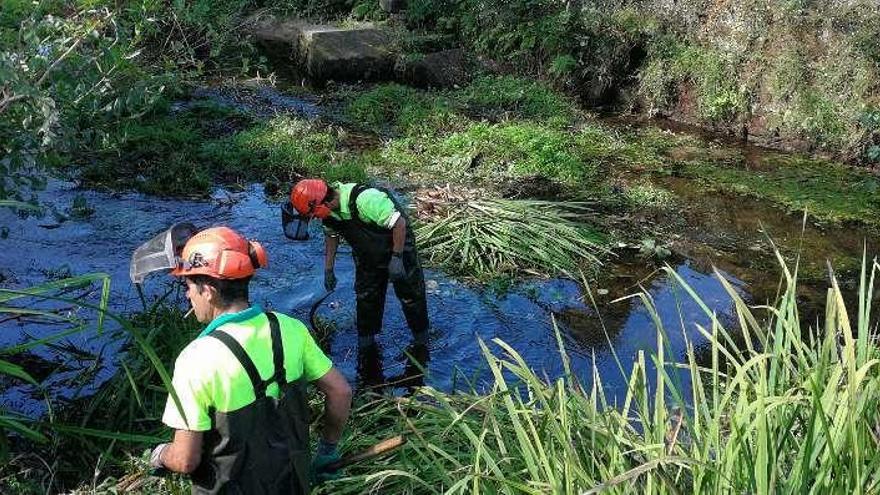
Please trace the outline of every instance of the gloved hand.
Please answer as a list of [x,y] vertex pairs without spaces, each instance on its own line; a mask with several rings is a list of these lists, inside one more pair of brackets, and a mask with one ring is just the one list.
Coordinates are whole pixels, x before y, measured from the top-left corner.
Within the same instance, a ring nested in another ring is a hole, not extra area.
[[343,474],[338,470],[327,471],[324,467],[341,459],[336,445],[338,444],[327,442],[322,439],[319,442],[316,454],[312,462],[312,477],[315,483],[322,483],[326,481],[340,478]]
[[406,278],[406,271],[404,263],[400,253],[392,253],[392,256],[389,262],[388,271],[389,269],[389,276],[392,281],[398,281],[402,280]]
[[150,459],[149,463],[153,473],[158,474],[166,468],[161,460],[162,452],[171,445],[168,443],[163,443],[156,446],[152,451],[150,455]]
[[334,270],[332,269],[325,269],[324,276],[324,286],[325,290],[330,291],[334,291],[337,285],[337,280],[335,276]]

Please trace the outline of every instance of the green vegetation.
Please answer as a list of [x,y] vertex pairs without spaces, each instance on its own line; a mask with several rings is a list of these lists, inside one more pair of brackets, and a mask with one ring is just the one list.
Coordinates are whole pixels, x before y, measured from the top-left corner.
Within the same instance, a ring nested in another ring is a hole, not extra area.
[[[484,280],[526,273],[543,276],[564,276],[575,278],[579,270],[593,270],[601,264],[600,257],[608,255],[607,242],[599,232],[583,224],[584,217],[591,213],[589,206],[581,203],[571,203],[515,200],[471,200],[446,203],[428,222],[418,226],[417,231],[421,253],[428,261],[438,264],[453,273]],[[535,242],[536,239],[555,239],[552,243]]]
[[346,115],[355,125],[368,127],[380,133],[391,131],[399,134],[412,135],[421,135],[430,134],[455,128],[460,118],[456,111],[457,104],[449,98],[439,95],[396,84],[384,84],[358,94],[347,104]]
[[794,156],[770,154],[758,169],[699,160],[685,162],[682,173],[698,179],[710,187],[767,199],[793,211],[806,211],[818,219],[836,222],[858,222],[878,227],[880,223],[877,213],[880,208],[880,179],[869,173],[831,162]]
[[260,58],[249,43],[235,32],[245,9],[254,6],[250,0],[200,0],[196,2],[54,0],[43,2],[5,1],[0,19],[0,155],[5,170],[0,182],[0,198],[26,199],[29,192],[43,186],[33,178],[41,178],[46,166],[86,158],[94,152],[115,145],[126,146],[117,133],[160,107],[165,99],[179,96],[189,82],[209,74],[246,72],[259,68]]
[[276,117],[269,121],[225,139],[207,143],[200,149],[200,158],[217,167],[221,174],[227,177],[238,173],[240,179],[251,177],[267,178],[288,185],[301,175],[320,176],[330,181],[339,180],[364,181],[366,177],[364,170],[354,159],[336,152],[337,143],[334,135],[307,121],[288,117]]
[[474,80],[470,85],[458,90],[435,92],[424,91],[397,84],[383,84],[362,92],[349,96],[345,112],[347,117],[357,126],[363,126],[380,133],[413,136],[432,136],[462,129],[468,122],[468,116],[472,119],[487,118],[491,120],[520,119],[539,122],[556,127],[562,127],[571,123],[579,113],[577,106],[571,99],[543,82],[512,76],[482,76]]
[[657,208],[661,209],[671,207],[675,200],[674,195],[668,191],[657,187],[647,182],[629,186],[623,192],[626,201],[634,208]]
[[[369,398],[356,409],[342,449],[354,452],[394,433],[406,433],[410,442],[394,455],[349,467],[346,478],[326,484],[317,493],[357,493],[379,489],[397,493],[596,493],[611,488],[623,493],[784,492],[872,493],[880,483],[880,453],[873,430],[880,419],[880,350],[874,345],[871,297],[879,264],[864,262],[856,311],[848,310],[835,278],[828,293],[825,317],[807,328],[798,313],[797,272],[783,271],[783,292],[772,307],[751,308],[721,274],[718,278],[734,302],[738,318],[724,324],[673,269],[665,269],[687,295],[695,299],[712,323],[697,329],[709,344],[698,353],[693,342],[683,360],[667,351],[668,336],[648,293],[637,294],[656,322],[657,354],[639,353],[626,375],[629,386],[621,400],[612,403],[595,368],[585,377],[572,369],[557,330],[566,375],[549,382],[525,363],[516,350],[501,341],[479,342],[492,377],[487,390],[447,393],[427,387],[408,398]],[[141,493],[182,493],[187,484],[179,479],[143,478],[144,459],[125,455],[153,442],[168,383],[165,366],[196,330],[175,310],[155,309],[127,322],[106,313],[106,276],[97,275],[59,281],[26,291],[0,290],[5,314],[29,314],[69,323],[58,335],[3,350],[0,373],[12,381],[38,382],[8,358],[86,328],[108,332],[110,319],[135,340],[128,353],[120,357],[120,372],[79,408],[55,408],[50,422],[38,423],[3,410],[0,425],[40,448],[57,449],[58,467],[81,466],[79,470],[65,473],[85,483],[78,493],[111,493],[134,484]],[[95,320],[66,320],[57,313],[27,305],[9,308],[12,302],[88,285],[93,282],[105,284]],[[22,457],[0,467],[2,489],[42,493],[68,479],[55,470],[48,478],[45,466],[24,468]],[[96,465],[101,472],[95,481],[88,480]]]
[[469,109],[470,113],[497,119],[502,116],[510,116],[518,118],[555,123],[566,125],[580,112],[572,99],[553,89],[545,83],[533,80],[510,76],[484,76],[476,79],[468,86],[455,94]]
[[496,184],[502,179],[539,175],[587,190],[596,183],[600,161],[594,160],[601,154],[595,149],[589,149],[593,141],[585,134],[576,134],[532,122],[510,122],[498,124],[475,123],[463,130],[441,138],[431,139],[418,139],[404,138],[391,141],[382,152],[382,163],[384,167],[437,177],[471,183],[476,180],[486,184]]
[[216,182],[239,184],[251,181],[261,181],[278,185],[287,184],[302,175],[316,175],[331,180],[365,180],[365,172],[357,160],[337,151],[337,140],[335,135],[314,123],[292,117],[280,116],[264,122],[256,122],[247,114],[211,103],[197,102],[190,108],[175,114],[156,115],[145,121],[123,125],[116,136],[119,142],[98,153],[82,168],[81,177],[88,185],[118,188],[134,188],[151,194],[175,196],[186,195],[207,196]]
[[[357,424],[376,425],[359,428],[346,445],[366,446],[387,434],[388,430],[408,432],[409,444],[392,459],[362,464],[348,470],[354,476],[327,485],[326,493],[360,493],[371,489],[399,493],[600,493],[607,490],[616,493],[871,493],[877,489],[880,477],[874,467],[880,463],[874,427],[880,419],[880,391],[877,387],[879,349],[872,343],[870,295],[878,266],[865,264],[857,312],[848,312],[837,284],[832,280],[825,318],[807,332],[798,315],[796,273],[785,272],[783,294],[772,308],[751,309],[719,273],[718,277],[736,303],[738,319],[727,327],[703,304],[711,325],[699,331],[710,344],[700,359],[692,342],[683,360],[664,351],[670,330],[661,327],[649,294],[639,295],[656,321],[657,354],[640,352],[627,375],[629,386],[622,400],[612,404],[595,369],[586,377],[569,370],[567,375],[549,382],[527,366],[516,350],[496,339],[493,346],[480,342],[493,382],[484,393],[446,393],[426,387],[417,396],[392,403],[378,403],[356,413]],[[690,286],[678,279],[684,291],[702,305]],[[390,426],[383,419],[397,415],[397,423]],[[734,345],[734,335],[746,342]],[[570,364],[564,350],[561,359]]]
[[693,85],[692,91],[699,116],[709,123],[729,123],[746,111],[746,96],[738,86],[734,68],[730,61],[724,59],[724,55],[709,48],[681,43],[673,38],[659,40],[653,48],[653,56],[650,62],[642,71],[640,81],[640,92],[652,106],[649,113],[667,109],[676,103],[673,98],[687,98],[679,94],[687,92],[681,85]]

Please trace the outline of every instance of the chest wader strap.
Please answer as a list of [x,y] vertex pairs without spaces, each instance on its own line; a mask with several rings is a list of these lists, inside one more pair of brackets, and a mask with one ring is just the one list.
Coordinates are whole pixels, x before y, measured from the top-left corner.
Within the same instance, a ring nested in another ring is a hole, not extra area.
[[276,315],[272,312],[266,310],[265,315],[267,316],[270,326],[272,344],[274,368],[274,374],[267,382],[276,381],[279,387],[282,388],[287,384],[286,377],[286,371],[284,365],[284,354],[282,336],[281,338],[280,324]]
[[273,375],[267,380],[262,379],[253,361],[237,340],[227,333],[219,329],[213,331],[208,335],[217,339],[224,344],[239,362],[248,375],[253,387],[256,400],[266,396],[266,390],[269,384],[275,381],[281,387],[286,384],[286,372],[283,364],[284,360],[283,349],[279,323],[276,315],[267,311],[266,315],[269,320],[272,344],[274,369]]

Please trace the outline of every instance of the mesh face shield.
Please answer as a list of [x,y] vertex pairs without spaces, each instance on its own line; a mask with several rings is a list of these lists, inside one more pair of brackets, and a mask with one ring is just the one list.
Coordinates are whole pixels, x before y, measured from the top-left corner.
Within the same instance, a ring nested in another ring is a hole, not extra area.
[[298,211],[294,209],[290,202],[284,202],[281,207],[282,225],[285,236],[291,240],[300,241],[304,241],[309,239],[309,222],[310,218],[302,216]]
[[151,273],[159,271],[166,271],[177,266],[178,260],[185,244],[198,230],[192,223],[179,223],[173,225],[137,248],[133,253],[130,266],[130,277],[133,283],[138,284],[143,283],[145,277]]

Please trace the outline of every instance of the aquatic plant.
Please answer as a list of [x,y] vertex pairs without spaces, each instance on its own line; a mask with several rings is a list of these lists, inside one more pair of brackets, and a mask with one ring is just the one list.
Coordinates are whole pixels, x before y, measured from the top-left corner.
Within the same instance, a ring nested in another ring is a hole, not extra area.
[[344,448],[358,449],[386,436],[389,430],[407,434],[408,444],[392,457],[349,467],[349,477],[329,483],[318,492],[341,494],[372,492],[403,493],[557,494],[778,493],[874,493],[880,486],[880,440],[875,432],[880,420],[880,351],[874,343],[871,301],[878,264],[866,262],[863,266],[857,308],[849,310],[835,278],[831,280],[824,320],[803,322],[797,308],[797,270],[783,269],[781,298],[770,307],[750,307],[719,272],[718,278],[734,301],[736,316],[729,324],[723,322],[670,267],[665,270],[702,308],[711,324],[696,327],[706,344],[698,351],[697,342],[688,339],[686,356],[670,356],[666,344],[677,329],[664,328],[648,292],[630,296],[641,300],[656,323],[656,350],[639,352],[626,376],[628,387],[621,401],[611,402],[595,365],[584,377],[572,368],[557,330],[565,375],[552,381],[528,366],[515,349],[499,340],[479,343],[491,374],[487,387],[471,392],[445,393],[426,386],[412,397],[378,400],[356,411]]
[[852,168],[836,162],[793,155],[769,153],[757,164],[763,167],[758,171],[731,164],[726,164],[711,160],[689,160],[681,164],[680,173],[697,179],[709,188],[729,191],[770,200],[789,210],[799,212],[805,211],[818,219],[840,223],[857,222],[873,226],[880,226],[877,212],[880,207],[880,180],[870,172]]
[[[178,353],[194,334],[193,327],[181,318],[182,312],[160,305],[130,321],[108,311],[110,279],[108,275],[99,273],[57,280],[22,290],[0,289],[0,313],[7,319],[32,319],[60,326],[61,330],[43,337],[0,349],[0,376],[6,375],[19,382],[32,385],[44,401],[47,413],[46,418],[37,418],[6,409],[0,410],[0,455],[6,462],[0,468],[0,492],[7,480],[20,484],[30,480],[41,486],[39,493],[55,490],[82,479],[83,474],[114,468],[126,462],[132,447],[151,445],[161,440],[162,426],[157,422],[169,395],[176,398],[171,387],[171,377],[164,363],[170,363],[171,352]],[[84,353],[73,346],[56,346],[60,354],[95,361],[90,368],[53,385],[67,387],[69,398],[63,401],[56,396],[57,390],[50,391],[14,360],[31,350],[44,346],[55,346],[56,342],[82,332],[129,340],[126,351],[116,356],[114,364],[119,371],[93,395],[82,393],[92,380],[100,379],[102,363],[99,357]],[[21,449],[36,457],[53,459],[51,465],[22,467]],[[97,302],[90,302],[96,290],[99,295]],[[9,472],[21,466],[22,473]]]
[[434,213],[434,217],[417,227],[416,235],[423,258],[454,273],[484,280],[508,275],[527,274],[543,276],[576,276],[579,269],[591,270],[602,264],[600,258],[609,253],[604,236],[583,222],[584,217],[592,211],[586,203],[519,200],[482,199],[449,202]]
[[[103,317],[100,312],[106,309],[109,296],[109,277],[104,274],[95,274],[57,280],[23,290],[0,289],[0,314],[5,322],[16,319],[33,319],[53,322],[61,326],[62,330],[34,340],[0,348],[0,378],[9,378],[15,382],[25,383],[34,386],[50,411],[52,411],[50,400],[38,381],[23,367],[15,362],[17,356],[33,349],[81,332],[89,328],[89,324],[84,322],[74,311],[59,311],[38,304],[18,305],[30,298],[59,297],[53,294],[67,294],[66,300],[70,300],[76,297],[73,292],[96,283],[101,287],[101,295],[97,306],[99,313],[97,324],[98,331],[103,327]],[[49,437],[45,428],[20,412],[5,405],[0,405],[0,461],[8,462],[10,458],[10,433],[38,444],[49,444]],[[49,416],[50,428],[54,417]]]

